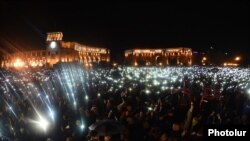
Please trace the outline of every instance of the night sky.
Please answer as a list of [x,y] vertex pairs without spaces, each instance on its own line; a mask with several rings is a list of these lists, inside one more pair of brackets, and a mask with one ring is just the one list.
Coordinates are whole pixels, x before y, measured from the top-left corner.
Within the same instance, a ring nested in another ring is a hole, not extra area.
[[46,32],[63,31],[65,41],[76,41],[80,43],[95,46],[106,47],[110,49],[114,60],[122,57],[124,49],[137,48],[163,48],[181,46],[190,47],[198,51],[206,51],[212,46],[215,51],[234,53],[250,53],[249,42],[249,2],[245,1],[226,1],[191,3],[189,1],[184,3],[171,1],[167,2],[160,1],[156,2],[150,1],[144,2],[140,1],[134,2],[105,2],[100,3],[94,2],[90,3],[64,2],[34,1],[18,2],[10,1],[0,1],[0,54],[23,50],[45,49]]

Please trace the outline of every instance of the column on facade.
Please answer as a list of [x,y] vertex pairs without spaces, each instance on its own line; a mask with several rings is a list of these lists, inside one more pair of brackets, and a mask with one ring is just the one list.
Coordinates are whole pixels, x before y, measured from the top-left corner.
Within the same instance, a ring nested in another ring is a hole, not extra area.
[[177,65],[181,64],[180,63],[179,57],[177,57]]

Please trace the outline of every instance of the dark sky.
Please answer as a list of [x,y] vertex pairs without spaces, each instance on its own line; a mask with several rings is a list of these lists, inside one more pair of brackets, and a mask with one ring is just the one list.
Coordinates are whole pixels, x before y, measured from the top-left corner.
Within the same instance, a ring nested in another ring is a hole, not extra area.
[[205,50],[213,46],[215,50],[226,52],[250,52],[249,45],[249,2],[245,1],[229,1],[209,2],[191,3],[188,1],[184,3],[171,1],[169,2],[160,1],[156,2],[150,1],[145,2],[141,1],[133,2],[97,2],[87,3],[67,2],[31,1],[22,2],[5,0],[0,2],[0,51],[2,55],[5,52],[12,52],[16,50],[28,50],[45,48],[45,40],[46,32],[53,31],[62,31],[64,34],[64,40],[69,41],[77,41],[84,44],[99,46],[110,48],[114,58],[119,58],[125,49],[134,48],[163,48],[177,46],[185,46],[193,48],[195,50]]

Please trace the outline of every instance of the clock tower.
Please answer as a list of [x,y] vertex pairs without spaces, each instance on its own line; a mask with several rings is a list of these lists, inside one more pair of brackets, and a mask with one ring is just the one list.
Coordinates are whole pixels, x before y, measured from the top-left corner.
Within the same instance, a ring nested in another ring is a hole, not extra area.
[[52,65],[56,64],[61,61],[62,42],[62,38],[63,36],[62,32],[49,32],[48,34],[47,32],[46,47],[46,52],[47,52],[46,54],[47,58],[46,56],[46,61],[49,66],[54,66]]
[[61,46],[61,44],[63,36],[62,32],[49,32],[48,34],[47,32],[47,37],[46,42],[47,42],[46,46],[47,46],[46,50],[51,52],[52,54],[58,52],[60,50]]

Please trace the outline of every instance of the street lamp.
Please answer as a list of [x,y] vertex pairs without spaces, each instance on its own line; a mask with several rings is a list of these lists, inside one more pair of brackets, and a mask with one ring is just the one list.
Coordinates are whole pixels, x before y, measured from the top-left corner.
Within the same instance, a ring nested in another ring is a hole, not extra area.
[[206,65],[206,62],[207,58],[205,57],[203,57],[201,63],[202,61],[202,65]]
[[20,59],[18,59],[20,58],[16,59],[14,63],[14,67],[19,68],[19,67],[23,67],[24,66],[24,62]]
[[237,61],[241,60],[241,57],[237,56],[235,59],[235,61]]

